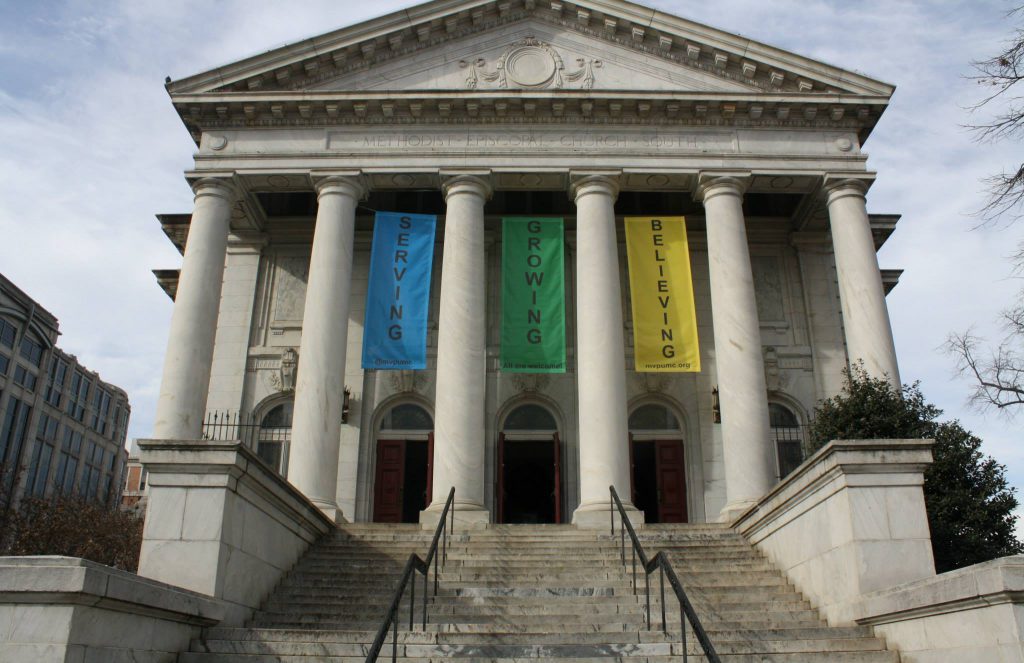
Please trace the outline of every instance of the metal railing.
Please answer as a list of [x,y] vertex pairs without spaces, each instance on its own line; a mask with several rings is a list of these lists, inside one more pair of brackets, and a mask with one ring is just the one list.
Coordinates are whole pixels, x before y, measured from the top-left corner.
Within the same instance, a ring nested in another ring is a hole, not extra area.
[[687,634],[688,621],[709,663],[722,663],[685,592],[679,579],[670,561],[663,551],[659,551],[652,559],[648,559],[614,487],[610,486],[611,499],[617,509],[610,509],[611,519],[611,535],[615,537],[615,512],[618,511],[620,518],[621,562],[626,566],[625,547],[625,536],[628,531],[632,546],[632,583],[634,595],[637,595],[637,563],[638,559],[644,572],[646,605],[646,622],[648,630],[652,630],[650,587],[650,574],[657,570],[659,575],[662,629],[663,633],[668,634],[665,598],[665,579],[666,575],[680,605],[681,619],[681,637],[684,662],[688,661]]
[[[441,546],[440,564],[442,569],[447,559],[448,540],[454,531],[454,520],[455,516],[454,503],[455,489],[453,486],[449,493],[425,560],[415,553],[411,553],[406,563],[393,597],[366,658],[366,663],[375,663],[386,639],[389,628],[393,633],[392,654],[391,659],[393,663],[397,660],[398,632],[398,614],[407,585],[411,587],[409,605],[409,630],[413,631],[415,620],[416,590],[415,573],[420,573],[423,577],[422,618],[422,629],[426,631],[427,617],[428,582],[431,562],[434,568],[433,594],[435,598],[438,591],[438,546],[440,540]],[[448,524],[449,512],[451,520],[450,528]]]

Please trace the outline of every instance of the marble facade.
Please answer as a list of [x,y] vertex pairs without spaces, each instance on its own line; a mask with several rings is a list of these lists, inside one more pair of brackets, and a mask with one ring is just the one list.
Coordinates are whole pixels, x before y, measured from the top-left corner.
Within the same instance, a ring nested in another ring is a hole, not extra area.
[[[162,217],[167,234],[184,252],[181,274],[160,273],[176,300],[154,439],[200,439],[209,412],[230,410],[259,420],[279,404],[294,403],[286,477],[331,518],[372,520],[377,445],[382,421],[395,404],[417,403],[434,419],[433,505],[455,485],[462,517],[480,522],[495,520],[496,449],[506,416],[521,404],[540,404],[555,418],[562,446],[560,515],[564,522],[606,522],[609,484],[630,495],[629,416],[644,404],[661,405],[676,419],[685,457],[687,514],[691,521],[733,520],[760,500],[781,478],[768,405],[782,405],[804,424],[817,401],[839,391],[844,367],[861,360],[872,375],[899,379],[884,297],[898,273],[879,270],[875,252],[893,230],[895,217],[868,215],[864,196],[874,178],[862,148],[895,89],[887,84],[641,6],[614,0],[484,2],[437,0],[167,84],[167,88],[197,147],[194,168],[185,173],[197,196],[192,216]],[[569,370],[562,376],[500,373],[500,217],[508,212],[563,216],[567,219],[566,299]],[[621,223],[627,213],[687,216],[703,370],[696,374],[644,374],[632,370],[632,324]],[[427,371],[363,371],[360,361],[373,209],[440,214],[431,301]],[[298,364],[291,390],[282,361],[295,352]]]

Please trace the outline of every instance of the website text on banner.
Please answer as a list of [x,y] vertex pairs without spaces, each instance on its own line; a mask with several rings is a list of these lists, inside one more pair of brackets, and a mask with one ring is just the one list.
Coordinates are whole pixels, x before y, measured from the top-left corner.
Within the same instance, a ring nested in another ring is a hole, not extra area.
[[501,369],[506,372],[539,373],[564,373],[566,368],[564,265],[564,241],[563,218],[508,217],[503,219],[502,242],[502,314]]
[[378,212],[375,219],[364,329],[362,369],[405,370],[426,368],[427,321],[437,216]]
[[688,245],[684,217],[626,217],[625,224],[634,332],[635,370],[639,372],[700,372],[700,359]]

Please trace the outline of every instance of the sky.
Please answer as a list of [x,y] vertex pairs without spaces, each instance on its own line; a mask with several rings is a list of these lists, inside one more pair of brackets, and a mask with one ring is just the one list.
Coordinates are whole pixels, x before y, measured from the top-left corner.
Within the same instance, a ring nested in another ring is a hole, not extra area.
[[[154,214],[192,211],[192,194],[181,173],[191,166],[194,146],[162,87],[165,76],[178,79],[285,44],[417,4],[406,1],[298,0],[286,3],[268,0],[36,0],[0,0],[0,271],[59,318],[63,335],[58,344],[108,381],[127,389],[132,407],[130,438],[150,435],[172,304],[156,283],[150,269],[180,267],[181,258],[161,231]],[[1024,222],[980,229],[971,213],[984,203],[982,177],[1019,164],[1020,143],[978,144],[963,125],[985,119],[967,110],[983,93],[972,80],[970,63],[998,53],[1015,23],[1005,15],[1016,2],[935,0],[718,0],[714,3],[673,0],[647,0],[651,6],[897,85],[893,101],[864,147],[878,179],[868,195],[869,212],[903,214],[896,231],[879,253],[881,267],[905,269],[901,282],[888,299],[903,381],[920,381],[924,396],[985,440],[983,450],[1006,465],[1011,485],[1024,489],[1024,448],[1017,433],[1021,418],[968,409],[969,384],[956,375],[953,359],[940,349],[949,333],[969,329],[995,340],[999,337],[998,313],[1013,302],[1024,283],[1013,277],[1010,259],[1024,236]]]

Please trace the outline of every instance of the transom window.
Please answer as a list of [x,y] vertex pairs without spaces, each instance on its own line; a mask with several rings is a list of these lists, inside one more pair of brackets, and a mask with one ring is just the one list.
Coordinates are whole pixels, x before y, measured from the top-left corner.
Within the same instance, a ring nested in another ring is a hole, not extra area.
[[638,407],[630,416],[628,422],[628,428],[633,431],[651,431],[680,430],[680,426],[676,417],[667,407],[657,404],[649,404]]
[[385,415],[381,423],[381,430],[428,431],[433,429],[433,422],[431,417],[425,409],[415,404],[407,403],[394,406]]
[[13,349],[13,347],[16,335],[16,328],[13,324],[2,318],[0,318],[0,345]]
[[518,407],[508,414],[504,423],[503,430],[508,431],[526,430],[533,431],[557,431],[557,424],[551,413],[542,406],[534,404],[527,404]]
[[40,367],[43,350],[43,346],[26,335],[22,339],[20,346],[20,355],[36,367]]

